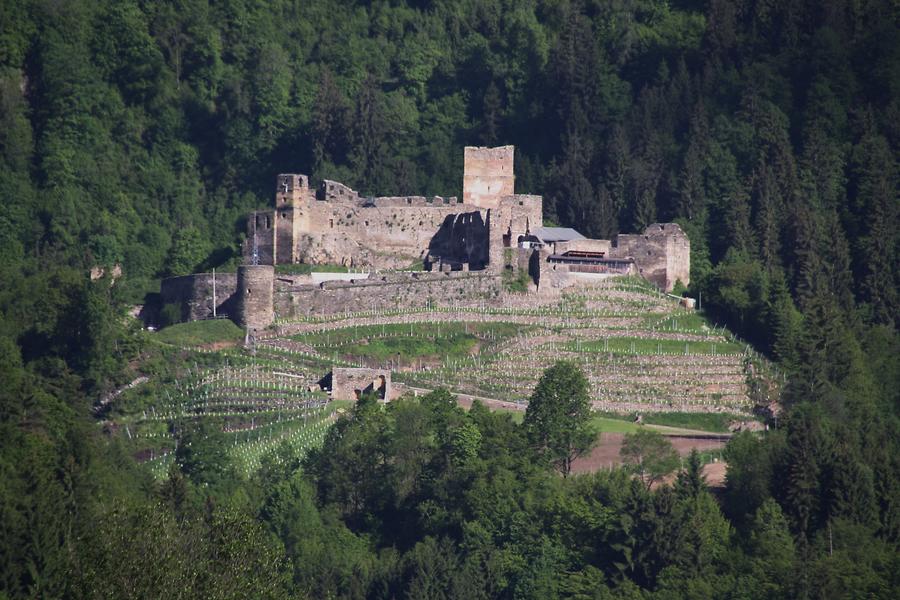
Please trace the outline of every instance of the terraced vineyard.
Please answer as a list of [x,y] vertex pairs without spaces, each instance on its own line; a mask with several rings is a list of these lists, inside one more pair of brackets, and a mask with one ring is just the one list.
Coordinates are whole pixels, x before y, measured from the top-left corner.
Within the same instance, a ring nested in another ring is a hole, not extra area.
[[206,352],[184,349],[180,358],[196,359],[211,353],[219,364],[207,367],[194,366],[178,371],[178,375],[155,383],[153,377],[122,394],[109,409],[110,417],[106,425],[115,429],[135,455],[159,477],[165,476],[174,456],[178,428],[192,421],[206,419],[216,424],[224,433],[228,451],[238,468],[248,475],[258,468],[263,455],[285,444],[297,455],[322,442],[327,428],[337,417],[342,408],[340,404],[329,402],[327,395],[319,390],[320,365],[313,364],[311,370],[239,351]]
[[198,419],[209,419],[224,431],[232,459],[248,474],[258,468],[262,456],[285,442],[298,454],[321,442],[327,427],[341,410],[321,391],[320,382],[333,366],[366,366],[392,369],[395,388],[419,391],[444,386],[457,393],[524,406],[542,371],[560,358],[580,363],[592,384],[594,408],[612,412],[713,412],[750,414],[750,374],[769,366],[725,330],[714,326],[640,280],[616,278],[551,300],[515,295],[505,298],[501,308],[474,304],[404,310],[366,311],[282,322],[246,349],[215,345],[176,349],[182,364],[166,375],[152,376],[119,395],[107,406],[108,426],[121,433],[131,451],[162,477],[173,458],[177,427]]
[[677,307],[677,302],[638,279],[608,280],[535,307],[535,296],[510,297],[503,307],[467,305],[409,310],[367,311],[283,322],[260,345],[260,352],[279,355],[296,364],[311,367],[313,362],[392,368],[394,381],[414,388],[431,389],[440,386],[472,396],[522,403],[526,400],[543,370],[559,359],[571,359],[582,365],[593,386],[595,408],[615,412],[656,411],[749,413],[753,407],[748,386],[751,365],[765,362],[723,329],[708,323],[696,313]]

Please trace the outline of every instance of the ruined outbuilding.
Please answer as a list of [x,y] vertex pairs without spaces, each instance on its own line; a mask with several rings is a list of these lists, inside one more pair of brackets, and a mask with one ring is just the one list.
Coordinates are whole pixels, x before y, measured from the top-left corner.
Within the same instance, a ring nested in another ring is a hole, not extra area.
[[366,368],[344,367],[335,367],[332,371],[330,380],[332,400],[348,400],[355,401],[364,395],[374,395],[379,401],[387,402],[393,399],[390,370],[383,370]]

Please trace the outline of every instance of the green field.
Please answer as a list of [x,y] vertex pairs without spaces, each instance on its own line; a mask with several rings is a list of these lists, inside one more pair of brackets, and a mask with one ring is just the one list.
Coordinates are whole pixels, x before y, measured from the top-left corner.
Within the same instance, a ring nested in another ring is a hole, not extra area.
[[596,427],[599,432],[604,433],[632,433],[638,430],[640,426],[634,422],[621,419],[606,417],[596,413],[591,420],[592,425]]
[[156,339],[165,343],[183,347],[203,345],[224,342],[238,342],[242,340],[244,335],[243,331],[229,319],[214,319],[213,320],[197,321],[172,325],[161,330],[156,335]]
[[352,343],[362,339],[387,336],[410,337],[446,338],[458,335],[474,335],[481,338],[497,339],[509,337],[529,328],[526,326],[508,323],[423,322],[410,324],[392,324],[346,327],[319,333],[308,333],[291,336],[291,339],[315,346],[325,345],[330,346]]
[[[601,433],[632,433],[638,430],[642,426],[629,419],[606,416],[601,413],[594,413],[590,423]],[[495,412],[505,413],[510,415],[515,423],[521,423],[524,419],[525,412],[508,409],[496,409]],[[718,431],[716,430],[704,429],[700,427],[689,427],[685,424],[684,428],[689,429],[696,429],[704,431]],[[668,413],[661,413],[655,416],[662,417],[666,417]]]
[[314,272],[339,273],[344,273],[349,272],[348,268],[340,265],[324,264],[318,264],[314,265],[313,264],[281,264],[275,265],[275,273],[285,275],[305,275]]
[[657,315],[649,315],[644,318],[647,325],[660,330],[692,331],[698,333],[711,331],[717,326],[704,317],[702,313],[683,310],[678,310],[661,318]]
[[602,340],[598,340],[570,342],[567,346],[568,350],[578,352],[600,352],[642,354],[701,354],[705,355],[722,354],[738,354],[745,350],[743,346],[737,343],[721,341],[685,341],[666,339],[654,339],[630,337],[610,337]]
[[475,354],[480,343],[495,343],[524,331],[528,327],[506,323],[455,323],[442,323],[388,324],[373,326],[350,327],[319,333],[293,336],[292,339],[311,345],[324,354],[334,354],[364,361],[384,362],[390,360],[405,364],[424,359],[455,360]]
[[373,360],[381,362],[393,359],[403,363],[418,359],[427,359],[450,358],[468,356],[473,350],[478,340],[474,335],[461,334],[435,339],[416,337],[398,337],[376,338],[363,343],[353,343],[340,347],[339,351],[344,354],[359,358]]
[[[674,412],[665,412],[653,413],[649,412],[642,414],[643,423],[650,425],[655,425],[715,433],[727,433],[729,423],[734,420],[747,420],[751,418],[747,415],[720,413]],[[618,421],[627,425],[637,426],[633,421],[634,415],[619,415],[612,413],[597,413],[596,419],[603,419],[610,422]]]
[[671,413],[647,413],[643,415],[644,423],[721,433],[729,432],[728,423],[733,420],[747,420],[749,416],[723,413],[695,413],[673,412]]

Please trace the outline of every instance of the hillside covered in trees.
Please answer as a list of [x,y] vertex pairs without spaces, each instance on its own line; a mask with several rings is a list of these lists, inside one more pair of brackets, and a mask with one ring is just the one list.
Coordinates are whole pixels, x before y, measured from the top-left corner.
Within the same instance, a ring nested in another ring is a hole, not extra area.
[[[0,0],[0,597],[33,597],[661,598],[896,597],[900,581],[900,414],[900,284],[900,10],[892,0],[577,0],[313,1],[189,0]],[[689,468],[672,487],[650,492],[622,471],[562,478],[534,454],[527,433],[504,415],[456,409],[441,393],[381,410],[363,402],[330,431],[323,450],[308,457],[274,456],[249,480],[228,467],[211,432],[184,431],[202,459],[182,460],[161,486],[103,433],[92,409],[104,395],[130,381],[132,364],[147,348],[124,314],[163,276],[237,264],[245,212],[270,204],[275,173],[294,172],[341,180],[367,194],[460,194],[463,145],[516,144],[517,191],[544,194],[547,219],[600,238],[639,230],[653,221],[677,221],[692,240],[692,289],[707,311],[775,360],[788,375],[778,429],[760,438],[740,435],[728,445],[728,484],[718,504]],[[89,269],[119,264],[124,277],[89,280]]]

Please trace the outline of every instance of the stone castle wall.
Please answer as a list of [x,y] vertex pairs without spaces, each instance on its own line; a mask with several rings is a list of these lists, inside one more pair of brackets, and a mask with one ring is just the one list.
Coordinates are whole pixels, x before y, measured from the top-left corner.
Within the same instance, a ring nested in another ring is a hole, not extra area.
[[611,240],[583,239],[564,242],[558,242],[554,244],[556,253],[564,253],[568,251],[597,252],[609,256],[612,244]]
[[489,265],[493,265],[493,270],[500,270],[505,263],[504,253],[505,249],[517,247],[520,238],[530,231],[540,227],[543,221],[542,204],[541,195],[519,195],[505,196],[499,200],[497,208],[489,210]]
[[[216,300],[216,316],[227,316],[232,317],[236,315],[236,307],[233,299],[237,286],[237,277],[235,273],[201,273],[164,279],[161,283],[160,293],[163,304],[177,304],[181,306],[182,312],[181,317],[183,321],[203,320],[213,317],[213,301],[214,295]],[[215,285],[212,283],[215,276]],[[213,291],[215,286],[215,295]]]
[[391,269],[407,268],[413,265],[446,263],[459,270],[465,263],[470,270],[484,269],[491,260],[491,246],[495,255],[504,247],[516,246],[518,237],[542,224],[542,201],[539,195],[515,195],[502,198],[495,209],[479,209],[458,203],[455,198],[395,197],[361,198],[348,188],[335,182],[327,182],[325,194],[329,200],[301,199],[295,205],[287,204],[271,213],[257,212],[248,222],[248,244],[244,256],[251,256],[254,233],[259,264],[281,264],[297,262]]
[[671,291],[678,280],[686,286],[690,281],[690,243],[688,238],[676,223],[656,223],[647,227],[643,234],[620,234],[614,241],[610,251],[610,258],[633,258],[639,275],[652,282],[666,291]]
[[[288,318],[320,314],[325,315],[356,311],[409,307],[472,305],[498,298],[502,292],[502,281],[499,275],[488,272],[407,272],[379,274],[371,278],[347,281],[329,281],[319,284],[295,283],[292,277],[275,277],[273,265],[244,266],[235,273],[216,274],[217,305],[217,315],[229,317],[241,326],[253,330],[261,330],[273,323],[275,318]],[[163,302],[181,304],[183,320],[199,320],[212,318],[212,274],[196,274],[162,280]]]
[[243,265],[238,267],[237,278],[237,288],[235,293],[236,313],[233,317],[238,325],[252,331],[261,330],[274,323],[274,265]]
[[248,217],[246,246],[244,250],[244,255],[248,264],[253,262],[253,252],[257,254],[256,263],[261,264],[276,264],[276,239],[275,213],[266,211],[256,211]]
[[373,278],[350,282],[342,281],[330,281],[315,285],[294,285],[278,280],[274,298],[275,312],[279,318],[300,317],[319,314],[324,315],[348,312],[401,307],[410,308],[459,304],[476,304],[482,299],[498,298],[503,290],[500,276],[485,272],[465,273],[460,272],[444,273],[413,272],[377,275]]
[[298,231],[295,246],[295,261],[313,264],[339,264],[358,267],[371,267],[381,269],[406,268],[415,263],[422,264],[432,239],[449,218],[459,213],[461,207],[454,199],[452,203],[442,198],[436,198],[430,203],[423,198],[409,197],[409,204],[396,198],[378,199],[374,202],[345,201],[341,202],[311,200],[305,208],[309,227]]
[[482,270],[488,264],[490,237],[488,211],[474,211],[449,215],[430,239],[425,264],[427,269],[436,271],[453,270]]
[[454,198],[411,196],[365,197],[340,182],[324,180],[317,191],[311,190],[306,175],[282,174],[277,177],[274,211],[256,211],[248,220],[244,255],[246,264],[285,264],[289,263],[332,264],[380,269],[395,269],[418,265],[440,269],[467,270],[484,269],[501,254],[501,248],[515,246],[518,237],[542,224],[542,201],[540,196],[514,195],[514,146],[494,148],[465,148],[464,203]]
[[[254,213],[248,218],[244,265],[237,275],[220,274],[217,313],[230,315],[238,323],[252,329],[264,328],[276,318],[385,308],[463,303],[498,297],[502,292],[502,272],[527,270],[538,293],[557,293],[585,278],[608,274],[601,265],[595,269],[548,262],[549,254],[582,251],[603,253],[605,258],[632,259],[635,272],[669,292],[678,280],[689,285],[690,244],[682,229],[675,223],[651,224],[642,234],[621,234],[614,241],[586,239],[555,243],[534,253],[517,247],[521,240],[543,224],[542,197],[514,193],[514,147],[466,148],[462,203],[455,198],[412,196],[365,197],[342,183],[326,180],[314,191],[305,175],[284,173],[277,177],[274,209]],[[275,278],[273,264],[299,263],[341,265],[387,271],[424,266],[432,272],[381,274],[366,280],[302,284],[288,277]],[[163,281],[163,302],[182,302],[184,319],[203,319],[212,316],[211,275],[201,274]]]

